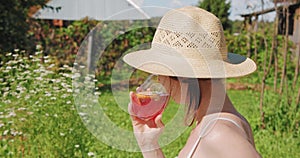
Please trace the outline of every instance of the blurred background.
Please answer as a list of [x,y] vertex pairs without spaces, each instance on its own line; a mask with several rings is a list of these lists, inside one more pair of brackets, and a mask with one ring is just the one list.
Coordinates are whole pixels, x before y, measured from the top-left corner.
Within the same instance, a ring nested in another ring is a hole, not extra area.
[[[300,157],[299,125],[300,115],[299,110],[300,88],[299,76],[300,32],[300,0],[294,0],[165,0],[61,0],[5,0],[0,2],[0,153],[0,157],[141,157],[140,153],[121,151],[103,143],[89,132],[81,119],[87,114],[80,112],[78,113],[74,104],[72,81],[76,76],[73,72],[73,66],[89,70],[91,66],[89,61],[85,64],[79,64],[75,62],[82,45],[92,41],[108,43],[100,59],[93,63],[93,69],[95,88],[94,92],[98,97],[99,104],[107,116],[121,128],[131,130],[131,123],[128,114],[119,107],[112,94],[111,87],[121,87],[125,85],[122,81],[115,82],[111,80],[112,72],[116,65],[125,52],[133,49],[136,45],[147,44],[152,41],[155,29],[164,13],[170,9],[191,5],[206,9],[216,15],[222,22],[229,51],[250,57],[257,63],[258,67],[257,71],[249,76],[242,78],[227,79],[227,85],[228,93],[239,111],[249,120],[253,130],[257,149],[263,157]],[[190,128],[173,142],[162,149],[167,157],[175,157],[184,145],[190,131]],[[131,86],[137,86],[142,82],[145,75],[141,72],[136,72],[129,80]],[[178,107],[175,103],[171,103],[164,113],[164,120],[169,121]],[[82,104],[79,108],[86,108],[88,105]],[[100,41],[106,39],[114,39],[111,41]],[[126,10],[123,15],[119,13]],[[130,27],[136,29],[126,30]],[[102,38],[97,38],[100,33]]]

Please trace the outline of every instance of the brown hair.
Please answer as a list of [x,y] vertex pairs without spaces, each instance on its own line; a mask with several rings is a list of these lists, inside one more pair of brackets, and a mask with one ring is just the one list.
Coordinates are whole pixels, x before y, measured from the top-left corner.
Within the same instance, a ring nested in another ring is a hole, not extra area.
[[196,78],[184,78],[170,77],[171,79],[176,80],[181,84],[183,83],[187,84],[188,87],[187,88],[186,94],[183,94],[181,91],[181,95],[185,95],[187,96],[185,100],[185,109],[186,115],[185,113],[184,121],[185,125],[190,126],[194,123],[196,116],[197,111],[199,108],[199,107],[201,100],[201,92],[198,79]]

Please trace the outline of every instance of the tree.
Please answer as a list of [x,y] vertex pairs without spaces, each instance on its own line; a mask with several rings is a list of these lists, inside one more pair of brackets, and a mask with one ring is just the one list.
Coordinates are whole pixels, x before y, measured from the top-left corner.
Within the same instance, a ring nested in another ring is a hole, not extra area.
[[31,41],[28,39],[28,35],[29,25],[27,22],[28,18],[28,12],[30,8],[30,7],[39,5],[40,7],[44,6],[46,0],[29,0],[31,1],[25,0],[3,0],[1,1],[0,2],[0,11],[1,9],[0,16],[0,51],[10,51],[16,48],[21,49],[26,49],[26,48]]
[[204,9],[212,13],[218,17],[222,23],[224,29],[230,28],[231,22],[228,17],[229,17],[230,11],[229,11],[231,7],[231,1],[227,2],[225,1],[227,0],[200,0],[198,6],[199,7]]

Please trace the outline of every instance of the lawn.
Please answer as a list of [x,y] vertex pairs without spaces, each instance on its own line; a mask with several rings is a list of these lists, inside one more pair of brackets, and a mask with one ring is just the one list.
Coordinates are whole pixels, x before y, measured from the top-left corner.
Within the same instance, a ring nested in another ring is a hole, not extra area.
[[[119,150],[112,146],[107,145],[98,139],[99,135],[90,132],[91,126],[85,126],[92,122],[96,132],[107,131],[106,127],[99,127],[97,122],[102,121],[96,116],[105,116],[121,129],[125,131],[131,131],[131,127],[129,115],[125,112],[124,107],[125,103],[120,106],[117,103],[115,98],[109,90],[96,89],[95,95],[98,96],[95,102],[98,107],[90,107],[88,103],[77,105],[73,97],[71,67],[65,66],[59,69],[55,69],[49,57],[45,57],[45,63],[41,64],[39,53],[29,57],[21,57],[15,54],[6,54],[11,60],[0,68],[0,109],[0,157],[114,157],[141,157],[140,152],[128,152]],[[261,123],[259,105],[259,92],[249,89],[247,90],[228,90],[228,93],[237,109],[248,119],[253,129],[257,149],[261,153],[263,157],[274,157],[278,158],[293,157],[300,157],[299,150],[300,144],[298,127],[295,126],[299,120],[299,114],[293,110],[294,107],[286,107],[283,101],[278,101],[278,95],[267,91],[266,104],[264,108],[266,125],[265,129],[260,128]],[[171,158],[175,157],[184,145],[191,128],[181,132],[180,135],[173,140],[167,140],[163,150],[167,158]],[[181,110],[179,105],[171,102],[164,113],[163,120],[166,124],[170,124],[174,123],[181,124],[182,122],[175,120],[174,113]],[[114,131],[110,131],[112,136],[109,141],[115,141],[114,138],[119,138],[118,133]],[[89,112],[93,112],[95,119],[88,119]],[[179,132],[175,130],[169,131],[165,132]],[[103,113],[100,113],[97,109],[101,109]],[[126,147],[131,148],[129,143]],[[88,112],[83,112],[86,108]]]

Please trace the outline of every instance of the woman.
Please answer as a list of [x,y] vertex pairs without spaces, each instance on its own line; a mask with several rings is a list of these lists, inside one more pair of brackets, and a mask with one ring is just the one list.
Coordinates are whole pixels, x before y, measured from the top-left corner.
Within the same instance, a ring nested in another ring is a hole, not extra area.
[[[255,148],[254,142],[250,126],[246,119],[235,109],[226,93],[224,82],[225,78],[244,76],[253,72],[256,70],[256,65],[251,59],[235,54],[227,52],[223,29],[220,20],[212,14],[202,9],[195,7],[185,7],[179,9],[170,11],[162,18],[154,36],[151,49],[147,50],[143,50],[127,54],[124,58],[125,62],[138,69],[146,72],[158,75],[159,82],[163,84],[165,88],[172,98],[178,103],[185,104],[187,110],[184,122],[189,126],[196,122],[196,127],[192,130],[184,148],[179,152],[178,158],[194,157],[215,158],[247,158],[260,157]],[[135,116],[131,117],[136,138],[144,157],[154,158],[164,157],[163,153],[158,144],[158,139],[164,128],[164,125],[161,120],[163,114],[159,114],[154,120],[145,121]],[[129,112],[131,109],[131,104],[129,104]]]

